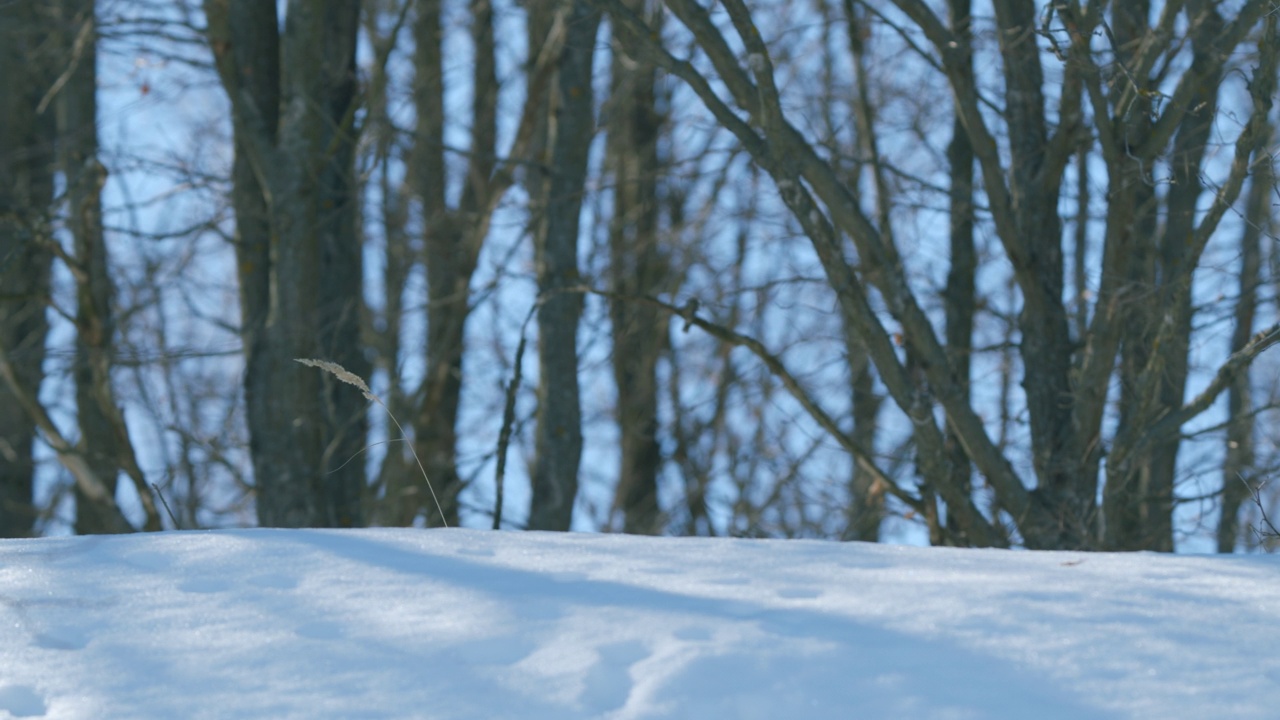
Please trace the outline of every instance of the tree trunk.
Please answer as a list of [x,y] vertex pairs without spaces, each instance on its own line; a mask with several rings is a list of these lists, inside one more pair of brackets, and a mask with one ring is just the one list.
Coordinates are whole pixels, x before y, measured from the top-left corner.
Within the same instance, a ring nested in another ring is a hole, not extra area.
[[237,213],[238,253],[243,341],[246,355],[245,385],[260,524],[267,526],[354,526],[363,524],[361,463],[333,472],[365,445],[365,403],[359,391],[313,369],[298,365],[293,359],[318,357],[338,361],[359,375],[369,371],[360,355],[359,310],[362,301],[359,236],[355,229],[354,128],[356,94],[355,51],[359,14],[359,0],[290,1],[282,33],[274,4],[244,0],[206,0],[210,39],[221,78],[232,104],[236,145],[233,196]]
[[[356,133],[353,114],[360,101],[355,49],[360,3],[354,0],[329,7],[317,29],[324,52],[335,52],[336,59],[324,54],[326,66],[316,86],[315,95],[320,97],[328,127],[316,159],[321,165],[317,180],[317,212],[313,234],[319,241],[319,288],[317,310],[318,356],[333,360],[362,378],[369,378],[373,368],[364,351],[360,326],[363,309],[363,240],[357,224],[360,199],[355,168]],[[349,462],[363,453],[367,444],[368,425],[367,400],[358,390],[323,373],[323,454],[322,465],[326,515],[320,524],[337,527],[358,527],[366,524],[363,499],[366,485],[364,462]],[[310,48],[302,48],[295,62],[311,62]]]
[[[658,500],[658,474],[662,460],[658,439],[657,364],[666,327],[655,306],[635,300],[636,296],[660,294],[667,273],[658,240],[658,180],[662,170],[657,150],[662,121],[655,100],[656,69],[649,62],[624,60],[616,51],[612,64],[611,107],[608,129],[607,162],[613,173],[613,214],[610,225],[610,280],[615,297],[610,302],[613,337],[612,367],[618,394],[616,416],[620,432],[620,469],[613,507],[623,513],[623,532],[658,535],[664,527]],[[629,5],[638,13],[644,14],[644,2],[632,0]],[[660,17],[650,17],[650,22],[660,23]]]
[[418,390],[414,424],[414,447],[426,470],[426,480],[413,470],[392,474],[397,481],[388,486],[386,516],[393,524],[408,525],[423,513],[429,526],[458,525],[458,496],[463,488],[456,461],[457,429],[463,374],[465,328],[470,309],[469,289],[484,238],[496,147],[496,118],[497,86],[492,4],[487,0],[471,0],[471,35],[474,51],[471,150],[464,176],[462,196],[455,208],[447,204],[448,173],[445,158],[445,72],[441,2],[429,0],[420,4],[415,30],[415,106],[418,114],[410,182],[422,205],[425,225],[424,256],[428,284],[426,374]]
[[[1171,185],[1167,193],[1164,232],[1158,232],[1155,190],[1149,177],[1141,176],[1132,179],[1140,210],[1130,277],[1137,301],[1130,305],[1128,328],[1121,355],[1121,426],[1130,427],[1150,426],[1165,409],[1181,407],[1185,393],[1192,314],[1190,286],[1194,279],[1188,261],[1196,226],[1196,204],[1203,190],[1200,172],[1216,111],[1220,73],[1208,73],[1189,101],[1199,109],[1184,116],[1174,140]],[[1180,438],[1175,434],[1152,445],[1124,466],[1124,471],[1108,467],[1105,511],[1108,549],[1173,551],[1174,482]],[[1212,66],[1215,49],[1210,43],[1222,31],[1223,21],[1217,13],[1204,8],[1192,37],[1194,72]],[[1116,36],[1132,51],[1148,32],[1143,6],[1137,3],[1117,8]],[[1150,131],[1149,113],[1134,113],[1132,136],[1138,139]],[[1173,328],[1157,346],[1157,337],[1166,323]]]
[[[47,40],[53,34],[52,17],[46,3],[35,0],[0,3],[0,112],[0,348],[10,357],[17,379],[34,396],[43,380],[51,256],[43,244],[49,238],[48,217],[53,199],[54,127],[51,109],[41,113],[38,108],[58,73]],[[26,537],[34,534],[37,515],[33,497],[35,421],[26,412],[7,383],[0,381],[0,537]]]
[[[1154,287],[1156,278],[1155,249],[1158,220],[1157,200],[1149,169],[1138,163],[1123,164],[1118,173],[1123,178],[1120,194],[1112,200],[1130,209],[1133,216],[1126,228],[1127,265],[1126,282],[1130,296],[1123,307],[1124,327],[1120,350],[1120,426],[1131,427],[1144,422],[1138,378],[1150,359],[1150,348],[1155,335]],[[1105,546],[1116,550],[1140,548],[1144,486],[1148,484],[1139,476],[1121,478],[1109,468],[1104,490]],[[1117,41],[1125,62],[1130,63],[1147,28],[1150,3],[1143,0],[1113,8],[1113,23]],[[1123,126],[1125,147],[1135,146],[1151,129],[1151,114],[1141,107],[1130,114]],[[1133,78],[1145,91],[1150,84],[1147,78]]]
[[[57,123],[61,165],[66,179],[68,203],[68,224],[74,243],[76,267],[73,271],[77,287],[76,353],[73,371],[80,438],[79,447],[89,466],[113,496],[117,490],[121,449],[112,418],[109,370],[114,343],[114,289],[110,280],[102,221],[100,193],[107,173],[99,162],[96,117],[96,53],[97,33],[94,0],[63,0],[60,7],[61,51],[67,60],[66,81],[56,97]],[[110,533],[119,508],[96,506],[82,488],[76,487],[76,530],[80,534]]]
[[[1254,464],[1254,411],[1252,406],[1250,376],[1247,371],[1241,373],[1228,390],[1228,421],[1222,483],[1222,509],[1217,534],[1217,550],[1221,553],[1233,553],[1240,538],[1240,507],[1257,485]],[[1240,243],[1241,263],[1230,353],[1235,353],[1244,347],[1253,335],[1257,305],[1258,287],[1261,282],[1261,238],[1265,232],[1270,238],[1273,227],[1271,197],[1274,190],[1275,176],[1270,153],[1254,154],[1257,164],[1246,206],[1244,227]]]
[[[860,155],[866,160],[856,164],[851,183],[857,185],[865,173],[865,166],[870,162],[872,176],[876,181],[872,189],[882,211],[890,207],[875,139],[874,113],[871,101],[870,75],[866,66],[866,39],[871,37],[865,13],[851,0],[844,0],[843,7],[857,85],[857,101],[854,114]],[[883,400],[874,393],[874,375],[867,345],[846,317],[841,322],[848,360],[850,387],[852,395],[853,438],[863,448],[874,448],[877,431],[877,419]],[[877,542],[885,514],[885,489],[861,463],[854,462],[849,487],[850,494],[847,523],[841,539]],[[936,509],[936,499],[929,497],[928,506]],[[882,215],[879,219],[884,224],[889,219]]]
[[[394,16],[411,0],[399,0],[386,4],[370,4],[364,20],[365,31],[371,38],[374,61],[365,93],[366,112],[365,135],[370,138],[371,169],[365,180],[366,185],[377,187],[378,205],[370,213],[380,223],[384,242],[381,284],[382,306],[380,316],[369,310],[367,332],[375,353],[374,368],[385,373],[388,390],[383,400],[392,418],[412,418],[415,410],[405,392],[401,369],[403,318],[408,283],[421,259],[414,250],[408,227],[413,184],[399,180],[397,162],[407,160],[408,151],[398,152],[399,128],[392,123],[392,98],[388,93],[392,81],[385,64],[396,46],[401,25],[399,20],[388,29],[384,26],[389,12]],[[402,443],[396,442],[395,425],[387,420],[389,443],[374,484],[379,494],[370,509],[372,525],[400,525],[390,514],[394,510],[398,513],[402,504],[393,499],[404,497],[412,462]],[[368,197],[366,186],[359,191],[361,197]]]
[[[974,238],[974,154],[972,144],[958,115],[953,121],[952,137],[947,150],[949,168],[950,266],[944,293],[947,349],[952,371],[965,402],[969,403],[970,363],[975,306],[975,283],[977,260]],[[950,461],[951,483],[972,495],[971,463],[955,430],[948,426],[945,442]],[[972,73],[970,47],[971,0],[949,0],[950,26],[965,50],[965,73]],[[968,545],[963,528],[949,515],[947,519],[948,538],[961,545]]]
[[[867,351],[861,340],[846,322],[844,336],[850,371],[850,388],[852,396],[853,438],[862,448],[874,448],[882,399],[874,392],[874,375]],[[885,513],[885,496],[887,489],[876,482],[874,476],[858,463],[854,461],[850,479],[846,526],[841,536],[842,541],[878,542]]]
[[1089,545],[1089,521],[1093,514],[1094,499],[1087,483],[1082,483],[1085,455],[1075,416],[1075,397],[1071,381],[1072,343],[1067,312],[1062,303],[1064,263],[1061,242],[1061,222],[1058,211],[1058,186],[1061,179],[1049,156],[1041,59],[1035,31],[1036,11],[1032,0],[998,0],[995,4],[1005,83],[1012,170],[1007,181],[1012,218],[1001,231],[1002,240],[1010,252],[1024,301],[1019,317],[1024,375],[1023,385],[1029,412],[1034,467],[1038,481],[1035,496],[1047,513],[1042,519],[1026,522],[1024,533],[1029,546],[1042,548],[1077,547]]
[[582,447],[582,435],[577,362],[577,332],[583,297],[573,289],[578,286],[577,243],[589,148],[594,132],[592,78],[594,44],[601,15],[583,0],[563,0],[572,3],[568,14],[566,44],[559,61],[549,123],[550,153],[549,176],[542,215],[535,234],[538,284],[541,304],[538,310],[540,383],[529,529],[569,530],[576,495]]

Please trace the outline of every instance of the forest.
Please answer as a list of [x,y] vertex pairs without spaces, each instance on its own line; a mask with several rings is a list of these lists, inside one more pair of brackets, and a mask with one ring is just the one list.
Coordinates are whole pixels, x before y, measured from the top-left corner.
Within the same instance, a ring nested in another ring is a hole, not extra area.
[[1275,549],[1280,505],[1280,381],[1276,223],[1278,0],[5,0],[0,3],[0,538],[239,527],[449,527],[861,541],[1060,550],[1250,552]]

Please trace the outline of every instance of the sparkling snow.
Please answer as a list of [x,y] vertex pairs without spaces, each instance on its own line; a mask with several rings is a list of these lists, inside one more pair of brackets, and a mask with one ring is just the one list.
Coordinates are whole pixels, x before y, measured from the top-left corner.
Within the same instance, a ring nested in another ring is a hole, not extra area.
[[452,530],[245,531],[0,541],[0,718],[511,718],[874,719],[1280,718],[1280,557],[1212,557],[955,550],[799,541],[684,539]]

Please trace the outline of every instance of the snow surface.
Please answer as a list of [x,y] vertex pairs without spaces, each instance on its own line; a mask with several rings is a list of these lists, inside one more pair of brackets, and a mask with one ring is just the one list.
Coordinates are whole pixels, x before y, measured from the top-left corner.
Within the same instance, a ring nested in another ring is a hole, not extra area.
[[0,716],[63,718],[548,718],[847,719],[1280,718],[1280,559],[958,550],[799,541],[684,539],[452,530],[244,531],[0,541]]

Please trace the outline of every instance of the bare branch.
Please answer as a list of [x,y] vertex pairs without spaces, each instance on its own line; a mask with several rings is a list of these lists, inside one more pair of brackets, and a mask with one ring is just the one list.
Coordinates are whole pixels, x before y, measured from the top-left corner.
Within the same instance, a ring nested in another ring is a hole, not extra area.
[[59,430],[45,409],[36,398],[19,380],[4,347],[0,346],[0,374],[19,403],[36,424],[50,446],[56,453],[61,464],[72,474],[77,486],[86,498],[107,512],[111,528],[114,532],[127,533],[136,531],[120,511],[113,495],[84,458]]

